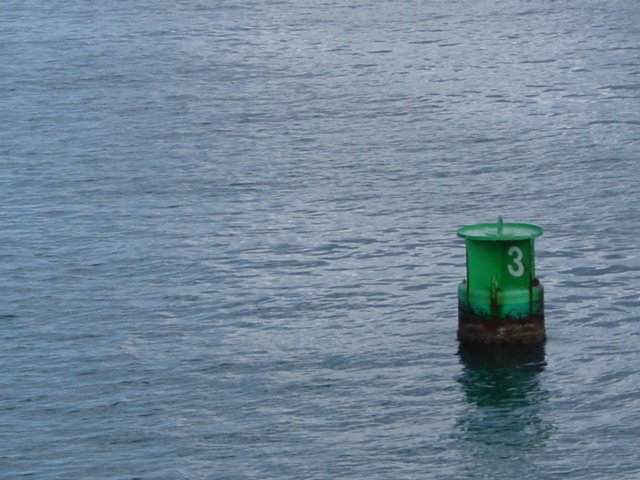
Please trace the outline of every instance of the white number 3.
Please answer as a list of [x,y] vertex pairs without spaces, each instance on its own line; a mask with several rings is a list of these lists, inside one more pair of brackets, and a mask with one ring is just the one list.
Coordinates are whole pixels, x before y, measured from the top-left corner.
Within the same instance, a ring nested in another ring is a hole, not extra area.
[[512,276],[517,277],[521,277],[525,270],[524,266],[522,262],[523,258],[523,252],[519,247],[515,246],[511,246],[508,251],[509,256],[513,257],[513,264],[508,264],[508,271]]

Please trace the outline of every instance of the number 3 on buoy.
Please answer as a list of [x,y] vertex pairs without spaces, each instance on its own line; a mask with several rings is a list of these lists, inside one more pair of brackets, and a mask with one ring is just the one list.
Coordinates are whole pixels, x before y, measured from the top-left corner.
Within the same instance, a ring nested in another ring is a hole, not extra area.
[[515,277],[521,277],[525,270],[524,266],[522,262],[523,258],[523,252],[520,247],[515,246],[511,246],[508,251],[508,255],[512,257],[512,262],[514,263],[508,265],[507,267],[510,274]]

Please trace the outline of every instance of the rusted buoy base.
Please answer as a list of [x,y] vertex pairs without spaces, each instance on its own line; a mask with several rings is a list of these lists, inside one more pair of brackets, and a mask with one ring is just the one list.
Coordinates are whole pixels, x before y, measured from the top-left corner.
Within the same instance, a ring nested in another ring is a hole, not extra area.
[[459,341],[483,344],[522,345],[532,345],[544,343],[546,337],[543,311],[523,318],[499,318],[479,316],[473,314],[463,307],[459,305],[459,323],[457,335]]

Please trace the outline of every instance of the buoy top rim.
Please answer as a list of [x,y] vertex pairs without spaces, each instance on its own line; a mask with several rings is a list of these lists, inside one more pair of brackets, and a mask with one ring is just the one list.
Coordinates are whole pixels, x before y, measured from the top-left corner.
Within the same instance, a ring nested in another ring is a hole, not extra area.
[[540,237],[543,233],[543,229],[535,225],[523,223],[505,223],[499,222],[497,223],[483,223],[470,225],[462,227],[457,231],[457,235],[462,238],[483,241],[496,241],[521,240],[534,239]]

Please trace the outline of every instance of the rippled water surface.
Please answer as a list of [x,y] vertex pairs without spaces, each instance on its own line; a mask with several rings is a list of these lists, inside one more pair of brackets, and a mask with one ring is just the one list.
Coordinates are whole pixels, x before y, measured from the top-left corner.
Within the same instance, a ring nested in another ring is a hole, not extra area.
[[[203,479],[515,479],[636,479],[640,474],[640,264],[638,244],[640,233],[640,5],[634,0],[376,1],[27,1],[5,0],[0,6],[0,299],[0,478]],[[486,354],[457,344],[457,284],[465,275],[464,244],[454,234],[461,225],[494,221],[498,217],[542,226],[546,234],[537,241],[537,272],[545,286],[548,342],[543,350]]]

